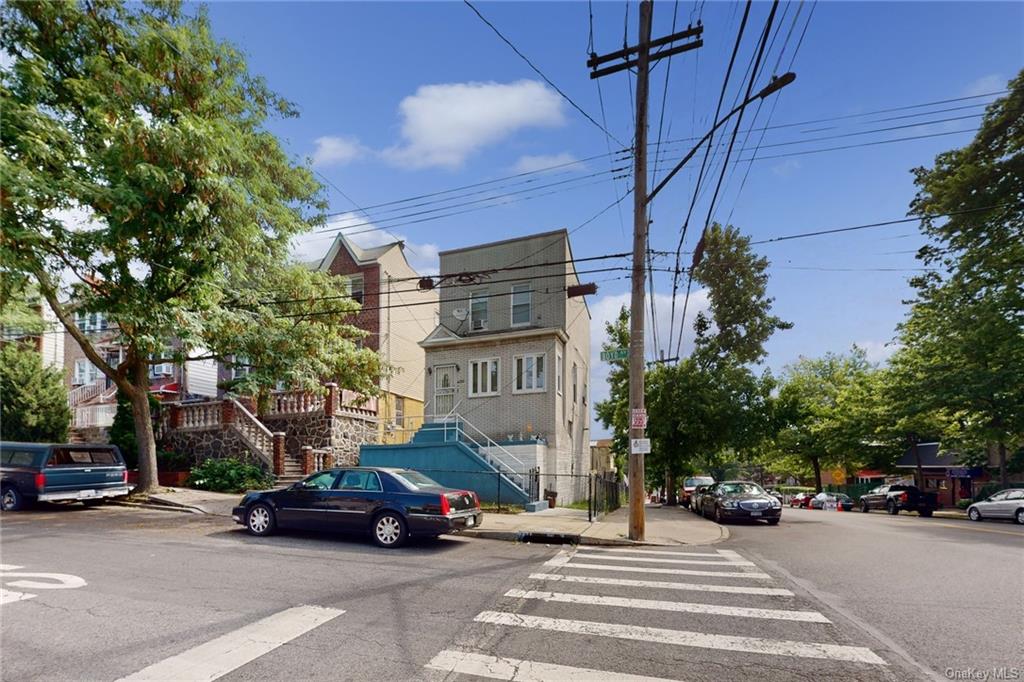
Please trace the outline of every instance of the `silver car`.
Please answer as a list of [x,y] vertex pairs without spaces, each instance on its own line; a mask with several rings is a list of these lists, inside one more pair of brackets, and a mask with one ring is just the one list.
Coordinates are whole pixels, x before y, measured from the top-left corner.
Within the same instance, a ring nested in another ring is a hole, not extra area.
[[1002,490],[984,500],[974,503],[967,509],[968,517],[974,521],[980,521],[984,519],[1013,519],[1019,524],[1024,525],[1024,488]]

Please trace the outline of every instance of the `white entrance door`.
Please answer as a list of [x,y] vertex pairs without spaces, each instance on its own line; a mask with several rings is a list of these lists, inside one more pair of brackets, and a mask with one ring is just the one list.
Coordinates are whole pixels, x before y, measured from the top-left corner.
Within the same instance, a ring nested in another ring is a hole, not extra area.
[[443,365],[434,368],[434,414],[440,417],[448,416],[454,409],[455,387],[455,365]]

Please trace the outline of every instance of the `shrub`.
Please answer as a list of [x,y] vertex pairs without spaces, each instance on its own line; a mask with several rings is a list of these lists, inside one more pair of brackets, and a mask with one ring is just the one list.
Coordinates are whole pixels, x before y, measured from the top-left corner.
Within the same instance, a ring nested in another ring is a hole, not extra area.
[[158,467],[160,471],[175,472],[188,471],[190,467],[190,457],[179,452],[159,450],[157,454]]
[[957,508],[962,509],[967,509],[974,501],[970,499],[961,499],[956,502]]
[[41,355],[29,346],[21,343],[5,343],[0,348],[0,400],[3,410],[3,438],[7,440],[37,442],[66,442],[71,417],[63,371],[44,366]]
[[208,459],[191,469],[190,475],[186,485],[196,489],[220,492],[229,492],[236,493],[254,489],[261,489],[270,487],[274,481],[273,477],[255,465],[231,458]]

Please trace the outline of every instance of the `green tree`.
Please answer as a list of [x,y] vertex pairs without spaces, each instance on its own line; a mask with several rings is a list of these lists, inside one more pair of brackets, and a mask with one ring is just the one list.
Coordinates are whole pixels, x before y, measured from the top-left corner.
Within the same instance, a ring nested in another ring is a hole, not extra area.
[[1024,442],[1024,381],[1020,380],[1024,359],[1024,126],[1024,70],[1008,85],[1009,93],[988,106],[978,133],[967,146],[938,155],[932,168],[913,169],[918,192],[911,205],[911,213],[921,217],[921,230],[930,242],[918,255],[925,265],[937,269],[912,280],[917,296],[898,334],[904,348],[892,363],[903,384],[913,384],[918,394],[916,411],[953,413],[962,422],[964,438],[981,446],[993,443],[998,451],[1002,483],[1007,483],[1006,454]]
[[8,342],[0,345],[0,427],[3,440],[35,442],[66,442],[71,416],[63,371],[43,366],[41,355],[28,343]]
[[[629,406],[628,402],[629,386],[629,375],[628,360],[612,361],[608,379],[609,387],[609,398],[595,403],[595,414],[605,428],[612,429],[613,435],[612,451],[615,455],[615,459],[620,475],[624,473],[628,451]],[[605,324],[606,339],[602,344],[602,350],[607,351],[629,347],[630,327],[629,321],[630,315],[628,309],[623,305],[615,319]]]
[[[352,389],[372,390],[376,363],[369,352],[341,342],[357,304],[345,298],[344,286],[286,264],[290,239],[322,222],[323,192],[308,168],[294,164],[264,126],[271,115],[295,116],[295,109],[249,72],[239,51],[213,37],[206,15],[186,16],[177,2],[141,5],[109,1],[45,3],[13,0],[0,7],[3,45],[14,61],[0,70],[0,135],[5,153],[0,161],[2,224],[0,268],[31,274],[47,302],[90,361],[117,385],[131,403],[139,453],[139,492],[156,486],[156,455],[148,396],[149,364],[203,357],[219,358],[255,347],[261,330],[268,355],[292,372],[287,381],[315,383],[314,371],[351,367]],[[113,367],[73,321],[74,311],[102,311],[117,327],[126,358]],[[182,341],[168,351],[172,337]],[[60,283],[73,279],[69,291]]]

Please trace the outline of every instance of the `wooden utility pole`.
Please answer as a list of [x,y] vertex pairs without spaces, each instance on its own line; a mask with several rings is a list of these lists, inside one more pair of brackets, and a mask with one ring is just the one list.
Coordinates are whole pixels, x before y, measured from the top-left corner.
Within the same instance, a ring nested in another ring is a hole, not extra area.
[[[591,79],[635,67],[637,76],[636,99],[636,129],[634,143],[634,219],[629,361],[630,450],[628,464],[629,507],[628,538],[643,542],[645,533],[644,499],[645,495],[644,449],[638,442],[645,438],[646,414],[644,404],[645,380],[644,350],[645,264],[648,240],[647,151],[647,118],[650,63],[662,58],[700,47],[702,39],[650,53],[651,48],[669,44],[676,40],[701,35],[703,28],[699,25],[654,41],[651,41],[653,1],[643,0],[640,4],[638,44],[603,56],[592,54],[587,63],[592,69]],[[598,65],[621,58],[625,62],[597,70]]]

